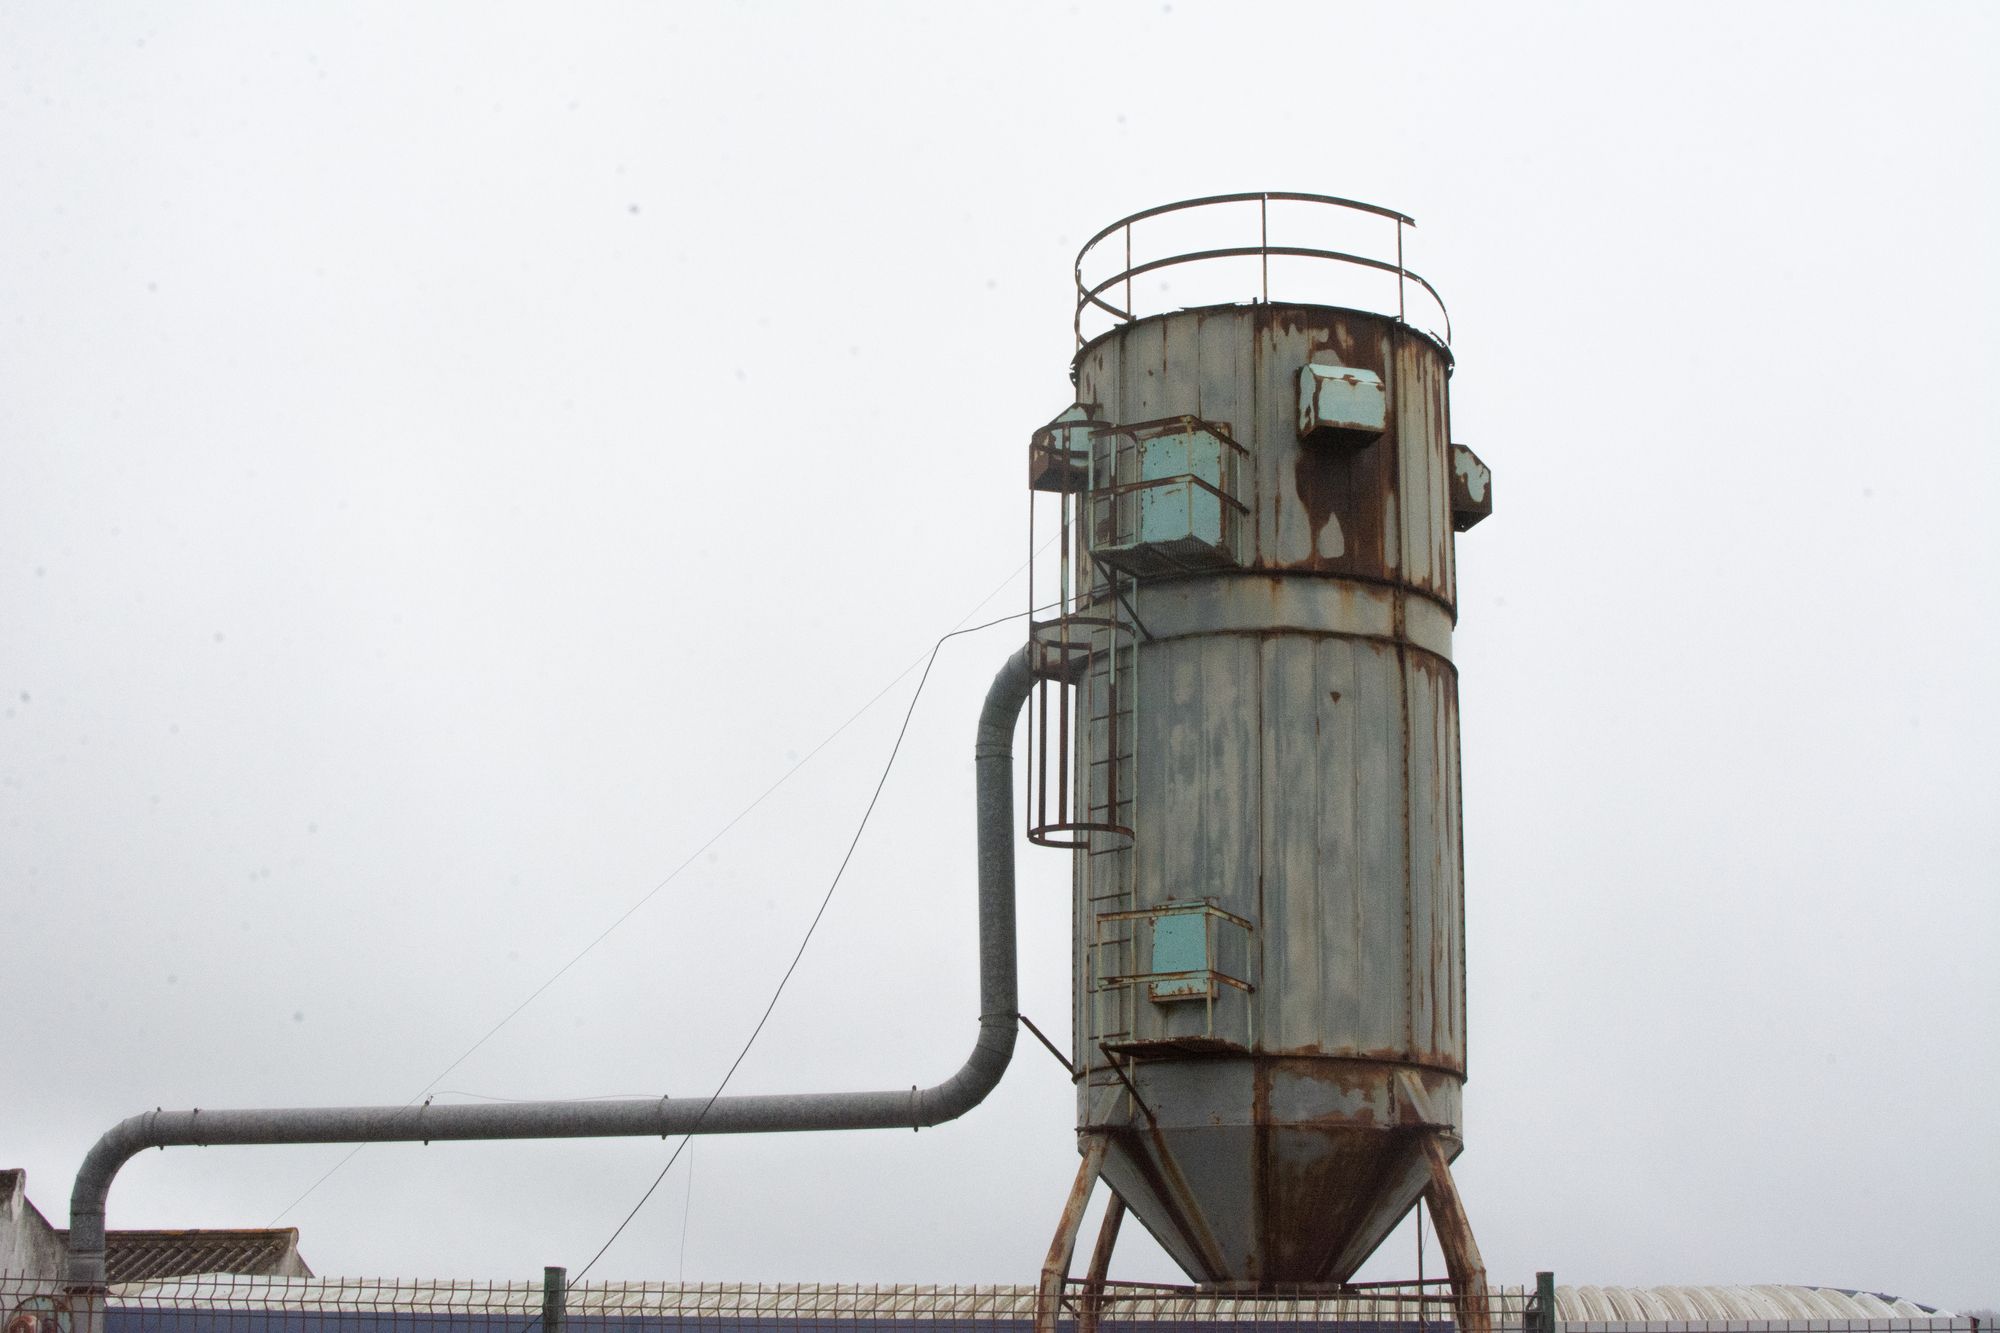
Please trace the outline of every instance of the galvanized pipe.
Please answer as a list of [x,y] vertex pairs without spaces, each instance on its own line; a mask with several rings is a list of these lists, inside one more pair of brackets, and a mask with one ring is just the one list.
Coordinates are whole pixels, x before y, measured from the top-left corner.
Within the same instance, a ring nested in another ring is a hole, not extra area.
[[927,1127],[959,1117],[981,1102],[998,1082],[1011,1059],[1018,1028],[1012,742],[1016,721],[1034,681],[1027,650],[1012,653],[990,687],[980,718],[975,743],[980,1031],[971,1053],[957,1072],[935,1087],[874,1092],[449,1105],[148,1112],[128,1118],[105,1133],[88,1152],[73,1186],[70,1209],[69,1280],[74,1287],[101,1288],[105,1281],[105,1213],[107,1194],[120,1167],[143,1149],[187,1146],[623,1137]]

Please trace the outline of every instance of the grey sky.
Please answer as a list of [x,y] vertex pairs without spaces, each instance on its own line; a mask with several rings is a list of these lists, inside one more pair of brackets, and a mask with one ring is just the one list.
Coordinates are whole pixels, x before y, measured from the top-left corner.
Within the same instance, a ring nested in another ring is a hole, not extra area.
[[[1068,402],[1069,260],[1085,235],[1133,208],[1219,189],[1307,189],[1379,201],[1418,217],[1414,260],[1452,304],[1456,434],[1495,468],[1497,515],[1459,544],[1472,1068],[1460,1181],[1495,1278],[1638,1283],[1798,1281],[1880,1289],[1944,1305],[1992,1304],[2000,1143],[1996,643],[1995,16],[1982,6],[1172,6],[12,7],[0,12],[0,883],[9,960],[0,1027],[8,1068],[0,1156],[58,1216],[82,1151],[111,1121],[140,1108],[404,1100],[961,619],[1020,609],[1024,527],[1027,433]],[[747,1032],[833,870],[893,732],[911,677],[440,1085],[440,1097],[708,1092]],[[690,1279],[1016,1281],[1035,1271],[1074,1166],[1067,1080],[1028,1046],[989,1105],[937,1132],[700,1144],[685,1258]],[[954,1068],[972,1033],[969,740],[977,701],[1011,630],[949,647],[849,879],[737,1090],[926,1083]],[[320,1272],[520,1276],[590,1256],[664,1161],[669,1144],[369,1148],[288,1215]],[[112,1196],[113,1226],[266,1223],[346,1150],[166,1152],[135,1161]],[[1068,1008],[1066,861],[1023,851],[1025,1009],[1053,1029]],[[599,1273],[677,1277],[685,1180],[680,1167]],[[1169,1260],[1131,1235],[1120,1273],[1171,1279]],[[1415,1239],[1399,1234],[1370,1274],[1407,1274]]]

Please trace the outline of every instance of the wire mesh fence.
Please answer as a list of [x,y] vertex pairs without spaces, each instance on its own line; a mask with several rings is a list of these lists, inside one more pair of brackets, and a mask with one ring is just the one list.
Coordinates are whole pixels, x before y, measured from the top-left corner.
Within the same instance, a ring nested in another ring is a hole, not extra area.
[[[623,1333],[897,1333],[1029,1333],[1037,1295],[1033,1286],[876,1286],[845,1284],[680,1284],[593,1282],[558,1288],[555,1302],[544,1282],[204,1276],[111,1286],[100,1314],[52,1278],[0,1277],[0,1333],[388,1333],[455,1330],[501,1333],[615,1332]],[[1285,1325],[1307,1333],[1454,1333],[1457,1321],[1449,1292],[1432,1283],[1292,1294],[1228,1295],[1176,1287],[1071,1281],[1062,1301],[1063,1333],[1096,1328],[1105,1333],[1238,1333]],[[1564,1319],[1564,1307],[1577,1314],[1620,1313],[1617,1307],[1564,1288],[1555,1323],[1565,1333],[1979,1333],[1980,1321],[1877,1300],[1832,1307],[1825,1318]],[[1494,1333],[1542,1333],[1532,1289],[1500,1286],[1488,1294]]]

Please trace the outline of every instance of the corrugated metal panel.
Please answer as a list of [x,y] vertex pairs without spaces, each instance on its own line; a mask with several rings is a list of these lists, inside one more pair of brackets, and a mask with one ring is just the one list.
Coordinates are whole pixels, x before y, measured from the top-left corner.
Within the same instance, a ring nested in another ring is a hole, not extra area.
[[1574,1323],[1621,1323],[1761,1321],[1845,1321],[1888,1319],[1918,1319],[1941,1313],[1907,1300],[1863,1292],[1810,1286],[1772,1284],[1744,1286],[1677,1286],[1643,1287],[1558,1286],[1557,1293],[1558,1318]]

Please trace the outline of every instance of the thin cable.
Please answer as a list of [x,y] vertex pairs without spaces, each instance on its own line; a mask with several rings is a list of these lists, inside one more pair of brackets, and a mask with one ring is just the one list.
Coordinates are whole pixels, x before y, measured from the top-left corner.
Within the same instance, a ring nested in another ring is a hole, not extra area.
[[[608,937],[684,872],[690,866],[872,708],[918,665],[935,659],[942,637],[926,656],[915,658],[818,744],[810,750],[626,910],[414,1094],[402,1104],[406,1108],[431,1095],[437,1084],[472,1056]],[[272,1228],[364,1149],[367,1144],[355,1144],[266,1224]],[[1012,584],[1056,538],[1052,538],[979,600],[946,636],[969,631],[958,628]]]
[[[436,1084],[455,1070],[560,980],[593,950],[691,866],[697,860],[884,697],[922,659],[916,659],[902,671],[696,849],[454,1059],[417,1093],[403,1103],[406,1108],[431,1095]],[[357,1143],[268,1223],[273,1227],[368,1145]]]
[[[676,879],[698,859],[866,713],[918,664],[914,661],[902,671],[710,837],[455,1058],[417,1093],[403,1103],[406,1108],[431,1095],[435,1085],[466,1061],[557,982],[608,937]],[[367,1144],[356,1144],[311,1184],[266,1225],[273,1227],[365,1148]]]
[[858,846],[897,759],[911,721],[938,654],[948,639],[1001,625],[1043,608],[1033,608],[968,628],[956,629],[940,637],[932,648],[881,773],[848,846],[799,945],[754,1028],[710,1097],[704,1104],[692,1128],[684,1134],[666,1164],[604,1244],[575,1275],[581,1281],[611,1247],[660,1186],[734,1076],[768,1022],[822,920]]

